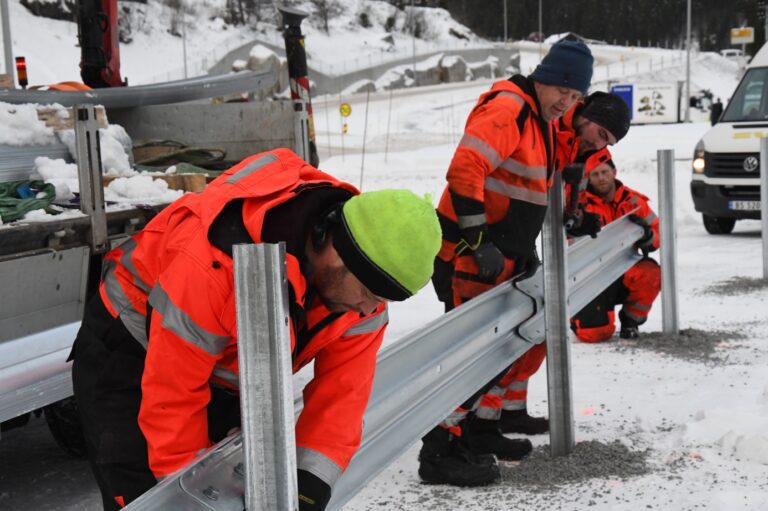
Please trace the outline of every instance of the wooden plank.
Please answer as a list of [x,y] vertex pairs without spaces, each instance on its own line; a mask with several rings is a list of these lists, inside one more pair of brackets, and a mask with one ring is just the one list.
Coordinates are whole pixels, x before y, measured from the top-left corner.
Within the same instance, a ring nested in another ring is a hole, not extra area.
[[[65,110],[70,114],[65,118],[61,117],[61,108],[45,107],[37,107],[38,118],[42,121],[45,122],[46,126],[52,128],[56,131],[74,129],[74,120],[71,109]],[[105,129],[108,124],[105,110],[103,106],[97,105],[95,108],[97,125],[101,129]]]
[[5,89],[15,89],[15,84],[13,75],[9,74],[0,74],[0,88]]

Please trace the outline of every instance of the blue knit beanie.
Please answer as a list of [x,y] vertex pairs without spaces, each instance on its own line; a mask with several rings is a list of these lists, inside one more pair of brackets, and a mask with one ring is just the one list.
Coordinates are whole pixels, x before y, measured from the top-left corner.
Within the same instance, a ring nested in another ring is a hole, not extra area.
[[561,40],[552,46],[548,53],[530,76],[534,80],[543,84],[561,86],[577,90],[586,94],[591,82],[593,67],[593,57],[590,50],[583,42],[576,40]]

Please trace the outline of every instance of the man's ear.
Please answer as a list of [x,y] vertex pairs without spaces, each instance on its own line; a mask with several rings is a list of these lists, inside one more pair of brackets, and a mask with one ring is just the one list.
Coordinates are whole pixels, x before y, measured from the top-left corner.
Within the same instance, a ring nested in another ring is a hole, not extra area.
[[328,234],[332,226],[341,222],[341,212],[342,204],[335,204],[323,212],[320,216],[320,218],[313,226],[310,233],[312,246],[315,251],[320,251],[328,237]]

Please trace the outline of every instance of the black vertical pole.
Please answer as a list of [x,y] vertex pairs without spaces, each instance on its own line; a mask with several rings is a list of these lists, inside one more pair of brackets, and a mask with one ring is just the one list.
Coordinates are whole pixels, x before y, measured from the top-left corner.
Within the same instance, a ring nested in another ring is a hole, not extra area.
[[[318,166],[319,161],[315,139],[315,133],[311,103],[307,61],[306,57],[304,37],[301,31],[301,23],[304,18],[308,17],[308,13],[300,10],[280,5],[278,9],[282,16],[284,29],[284,36],[291,94],[296,114],[302,123],[306,115],[306,128],[302,128],[301,137],[307,141],[306,148],[307,154],[300,155],[313,166]],[[297,140],[297,145],[301,148],[301,140]]]

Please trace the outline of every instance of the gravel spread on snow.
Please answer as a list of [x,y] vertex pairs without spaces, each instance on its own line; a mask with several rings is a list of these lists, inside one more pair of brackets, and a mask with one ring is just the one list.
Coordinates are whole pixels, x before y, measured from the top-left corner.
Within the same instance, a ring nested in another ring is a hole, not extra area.
[[768,289],[768,279],[744,277],[738,276],[726,280],[718,282],[706,287],[703,292],[708,294],[717,295],[724,295],[731,296],[753,292]]
[[626,351],[633,352],[643,350],[677,358],[692,362],[715,363],[721,364],[727,361],[727,357],[717,350],[718,348],[731,341],[744,339],[744,335],[740,332],[727,330],[718,330],[706,331],[695,329],[683,329],[676,335],[670,335],[659,332],[642,333],[637,340],[621,340],[614,345],[618,351]]
[[519,486],[533,486],[542,491],[556,491],[563,485],[575,483],[590,479],[603,479],[615,477],[623,480],[648,473],[651,469],[647,462],[648,450],[633,451],[621,442],[617,440],[609,443],[603,443],[596,441],[584,441],[577,444],[572,453],[566,456],[551,457],[549,445],[536,447],[529,456],[525,458],[518,464],[500,463],[503,484]]

